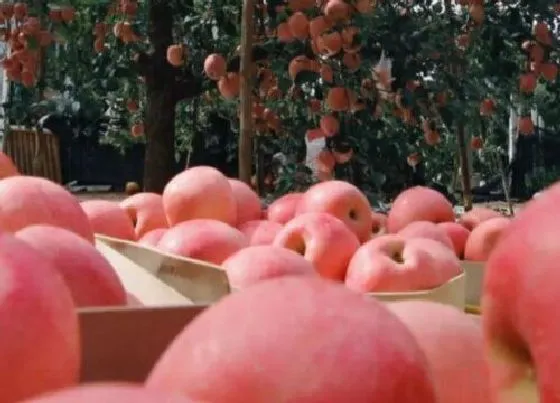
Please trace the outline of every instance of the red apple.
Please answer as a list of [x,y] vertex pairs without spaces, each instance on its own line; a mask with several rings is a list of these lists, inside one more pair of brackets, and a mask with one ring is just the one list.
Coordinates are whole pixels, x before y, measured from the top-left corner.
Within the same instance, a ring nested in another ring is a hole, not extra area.
[[24,228],[16,233],[16,237],[24,241],[42,254],[58,271],[64,279],[72,295],[75,305],[80,307],[127,305],[126,292],[119,278],[110,264],[104,257],[93,245],[77,235],[65,229],[42,225],[36,225]]
[[237,221],[237,206],[233,191],[227,178],[215,168],[204,166],[190,168],[174,177],[166,186],[163,193],[163,206],[169,225],[173,226],[181,222],[196,219],[207,219],[221,221],[234,226]]
[[459,258],[463,258],[464,253],[465,245],[470,234],[470,231],[460,224],[456,222],[443,222],[436,225],[443,229],[451,240],[456,254]]
[[115,238],[126,240],[135,240],[136,236],[133,222],[126,211],[121,208],[117,202],[106,200],[88,200],[82,202],[81,206],[88,218],[95,233]]
[[88,384],[62,390],[28,400],[22,403],[195,403],[195,401],[179,395],[145,389],[142,385],[137,385],[121,383],[96,383],[94,384]]
[[555,184],[541,194],[539,198],[530,201],[505,230],[485,265],[482,304],[484,337],[490,368],[494,402],[501,403],[539,402],[546,403],[557,402],[560,395],[560,383],[557,378],[560,365],[560,321],[556,320],[556,313],[560,304],[560,272],[558,268],[560,260],[560,249],[558,243],[560,236],[560,184]]
[[142,245],[155,248],[158,244],[161,239],[166,232],[168,228],[159,228],[148,232],[144,234],[144,236],[139,239],[138,242],[141,246]]
[[458,222],[466,228],[471,231],[477,226],[481,223],[492,218],[497,218],[504,216],[500,213],[488,208],[482,208],[474,208],[469,211],[465,213],[459,218]]
[[438,403],[490,403],[490,390],[489,373],[484,352],[482,329],[479,321],[448,305],[425,301],[403,301],[389,304],[389,309],[399,317],[412,333],[427,358],[430,365],[437,397]]
[[470,234],[465,245],[464,258],[466,260],[483,262],[486,261],[499,240],[502,234],[512,221],[505,217],[499,217],[486,220],[476,226]]
[[262,215],[262,205],[259,196],[252,190],[250,186],[243,182],[235,179],[229,179],[230,186],[231,186],[236,203],[237,215],[237,226],[241,225],[248,221],[259,220]]
[[444,195],[430,188],[421,186],[415,186],[404,191],[399,194],[393,203],[388,215],[387,224],[388,231],[392,233],[396,233],[414,221],[428,221],[436,223],[456,220],[452,204],[446,199]]
[[286,223],[295,217],[296,211],[299,203],[304,193],[295,193],[289,193],[281,197],[269,205],[267,209],[267,214],[266,218],[270,221],[277,222],[281,224],[285,224]]
[[43,178],[28,176],[11,176],[0,181],[0,230],[15,232],[27,226],[35,224],[47,224],[67,229],[74,232],[93,243],[95,239],[88,218],[80,206],[78,200],[61,186]]
[[298,252],[314,265],[315,269],[324,277],[335,280],[343,280],[345,275],[348,264],[351,258],[360,245],[356,236],[341,220],[329,214],[320,212],[300,214],[285,225],[275,238],[273,245],[287,248]]
[[202,401],[237,403],[272,402],[294,402],[317,403],[332,402],[435,403],[435,395],[425,357],[407,328],[381,303],[349,291],[339,284],[321,279],[304,276],[288,276],[260,283],[224,298],[206,310],[179,334],[156,364],[146,383],[147,388],[180,393]]
[[415,238],[407,239],[395,233],[378,237],[361,246],[354,255],[349,263],[345,283],[350,289],[360,292],[403,292],[433,289],[444,284],[461,273],[461,267],[460,262],[453,251],[435,240],[424,238]]
[[222,267],[227,273],[230,284],[232,288],[239,289],[245,288],[261,281],[283,276],[294,275],[316,276],[318,275],[311,263],[306,260],[300,255],[292,250],[268,245],[262,246],[254,246],[243,249],[232,255],[222,263]]
[[13,176],[20,176],[19,172],[12,159],[7,155],[3,152],[0,151],[0,179]]
[[147,233],[154,230],[168,227],[163,207],[162,196],[156,193],[142,192],[129,197],[120,203],[120,207],[127,211],[135,227],[135,233],[136,239],[140,239]]
[[0,401],[4,403],[14,403],[33,396],[66,387],[72,386],[78,382],[80,363],[80,342],[78,320],[70,292],[55,268],[38,252],[29,245],[7,233],[0,233],[0,327],[1,331],[0,344],[0,372],[2,376],[2,387],[0,387]]
[[241,232],[220,221],[198,219],[200,220],[192,220],[181,223],[167,230],[158,243],[158,248],[164,252],[184,257],[191,258],[219,265],[231,255],[239,250],[249,246],[248,240]]
[[426,221],[416,221],[409,224],[397,233],[407,239],[416,238],[428,238],[439,242],[450,249],[454,250],[454,246],[450,238],[445,230],[432,222]]
[[276,222],[264,220],[256,220],[252,221],[248,221],[238,227],[238,228],[248,239],[250,245],[271,245],[277,235],[283,227],[282,225]]
[[297,214],[321,212],[328,213],[336,217],[345,223],[356,235],[361,243],[370,239],[371,235],[372,223],[371,207],[369,202],[365,195],[355,186],[347,182],[333,180],[314,185],[307,191],[303,195],[298,206]]
[[373,211],[371,212],[372,220],[372,227],[371,231],[373,235],[381,235],[385,233],[386,231],[387,215],[385,214]]

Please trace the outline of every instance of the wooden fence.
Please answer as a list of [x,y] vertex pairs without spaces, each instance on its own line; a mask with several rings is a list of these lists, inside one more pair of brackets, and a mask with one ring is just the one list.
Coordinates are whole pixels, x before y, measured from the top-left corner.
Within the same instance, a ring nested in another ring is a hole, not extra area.
[[62,183],[61,163],[59,139],[49,131],[45,129],[40,136],[35,129],[17,127],[12,127],[5,132],[3,146],[3,152],[10,156],[21,173],[27,175],[41,176],[57,183]]

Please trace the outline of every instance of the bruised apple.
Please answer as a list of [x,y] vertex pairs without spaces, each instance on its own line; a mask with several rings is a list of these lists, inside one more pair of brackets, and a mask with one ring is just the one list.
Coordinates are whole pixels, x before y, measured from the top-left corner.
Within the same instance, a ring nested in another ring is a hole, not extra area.
[[298,205],[297,214],[321,212],[330,214],[344,222],[358,238],[360,242],[364,242],[370,239],[371,235],[372,223],[371,207],[369,202],[365,195],[355,186],[347,182],[333,180],[316,184],[304,193]]
[[251,246],[259,245],[271,245],[277,235],[283,227],[282,225],[276,222],[265,220],[255,220],[251,221],[248,221],[238,227],[238,228],[247,238]]
[[137,385],[121,383],[94,383],[65,389],[28,400],[22,403],[198,403],[195,401],[176,394],[170,394],[163,392],[148,390],[141,385]]
[[42,225],[36,225],[24,228],[16,233],[16,237],[24,241],[42,254],[62,276],[72,295],[75,305],[79,307],[109,306],[126,305],[127,301],[126,292],[119,278],[110,264],[94,246],[77,235],[65,229]]
[[465,246],[468,239],[470,235],[470,231],[462,225],[456,222],[443,222],[436,225],[444,230],[452,242],[456,254],[459,258],[463,258]]
[[303,193],[295,192],[286,194],[270,204],[267,209],[267,220],[275,222],[282,224],[286,223],[295,217],[296,211],[300,200],[301,200]]
[[90,222],[94,232],[102,235],[125,240],[135,240],[136,238],[134,226],[132,221],[127,212],[120,207],[118,203],[106,200],[88,200],[81,203],[81,207],[86,214]]
[[516,403],[535,402],[550,403],[557,402],[560,395],[560,383],[557,378],[560,365],[559,343],[560,337],[560,321],[556,320],[556,314],[560,305],[560,273],[558,266],[560,259],[560,184],[557,183],[542,193],[539,198],[530,201],[505,230],[486,263],[481,307],[486,351],[489,361],[494,403]]
[[28,176],[13,176],[0,180],[0,230],[15,232],[27,226],[35,224],[45,224],[67,229],[81,236],[90,242],[94,243],[94,235],[88,218],[80,206],[78,200],[61,186],[43,178]]
[[443,194],[427,187],[421,186],[415,186],[404,191],[399,194],[393,203],[388,215],[387,222],[387,228],[389,232],[396,233],[414,221],[429,221],[435,223],[450,221],[455,221],[455,215],[452,204],[447,200]]
[[433,302],[423,301],[405,301],[388,304],[389,309],[399,317],[412,333],[427,358],[433,377],[438,403],[491,403],[489,373],[484,352],[483,337],[480,321],[473,318],[451,306]]
[[241,225],[248,221],[259,220],[262,215],[262,205],[259,196],[253,191],[249,185],[239,180],[233,179],[229,179],[229,183],[231,187],[236,204],[237,218],[237,226]]
[[180,393],[200,401],[238,403],[287,402],[323,403],[332,402],[435,403],[435,396],[426,360],[409,331],[382,303],[349,291],[339,284],[318,278],[303,276],[289,276],[263,282],[227,296],[206,310],[180,333],[160,358],[146,382],[147,388]]
[[426,221],[416,221],[409,224],[397,233],[406,239],[417,238],[428,238],[439,242],[450,249],[454,250],[454,246],[450,238],[445,230],[432,222]]
[[184,221],[199,219],[205,219],[221,221],[230,225],[235,225],[237,221],[237,203],[228,179],[217,169],[207,166],[198,166],[187,169],[175,176],[165,187],[163,194],[163,205],[169,226],[173,226]]
[[361,292],[401,292],[433,289],[444,284],[461,273],[460,262],[452,250],[433,239],[421,238],[415,238],[407,239],[397,234],[386,234],[378,237],[361,246],[356,252],[349,263],[345,283],[350,289]]
[[132,195],[120,203],[120,207],[124,209],[128,214],[134,226],[136,239],[140,239],[147,233],[154,230],[168,227],[163,207],[162,196],[158,194],[149,192],[143,192]]
[[2,387],[0,387],[0,401],[4,403],[14,403],[33,396],[66,387],[72,386],[78,382],[80,365],[80,340],[77,316],[70,292],[59,273],[40,253],[24,242],[7,233],[0,232],[0,372],[2,376]]
[[486,261],[499,240],[502,234],[512,221],[506,217],[490,218],[477,225],[470,234],[465,245],[464,258],[466,260],[482,262]]
[[198,219],[200,220],[192,220],[181,223],[167,230],[158,243],[158,248],[164,252],[184,257],[191,258],[219,265],[231,255],[239,250],[249,246],[247,239],[240,231],[220,221]]
[[262,281],[282,276],[293,275],[317,276],[318,275],[311,263],[306,260],[299,254],[291,250],[273,246],[266,245],[262,246],[254,246],[243,249],[235,253],[223,262],[222,267],[227,273],[231,287],[237,289],[241,289]]
[[477,226],[481,223],[487,220],[494,218],[499,218],[504,216],[500,213],[488,208],[479,207],[475,207],[462,215],[459,219],[458,222],[466,228],[471,231]]
[[273,245],[282,247],[296,251],[312,264],[322,277],[343,281],[348,264],[354,253],[358,248],[360,244],[355,234],[339,219],[329,214],[319,212],[300,214],[285,225],[275,238]]

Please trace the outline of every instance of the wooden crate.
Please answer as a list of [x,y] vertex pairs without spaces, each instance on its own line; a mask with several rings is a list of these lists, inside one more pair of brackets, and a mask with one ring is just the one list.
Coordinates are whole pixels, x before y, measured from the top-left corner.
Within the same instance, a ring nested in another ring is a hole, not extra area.
[[62,178],[60,155],[60,146],[58,137],[48,130],[43,131],[43,141],[41,145],[41,139],[34,129],[18,127],[11,127],[6,133],[4,137],[3,148],[4,153],[11,157],[21,174],[39,176],[44,177],[57,183],[62,183]]

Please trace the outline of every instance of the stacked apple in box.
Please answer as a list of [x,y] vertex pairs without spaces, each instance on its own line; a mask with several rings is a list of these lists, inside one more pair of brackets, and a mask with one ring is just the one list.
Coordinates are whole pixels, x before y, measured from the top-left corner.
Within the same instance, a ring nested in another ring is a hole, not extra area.
[[0,402],[7,403],[16,402],[46,392],[75,385],[79,378],[81,350],[78,319],[76,307],[127,305],[127,294],[112,267],[94,246],[94,234],[88,218],[75,197],[60,186],[45,179],[19,175],[11,160],[0,152],[0,259],[0,372],[2,376],[2,385],[0,389]]
[[[451,306],[427,301],[407,301],[385,304],[374,298],[364,298],[364,292],[423,288],[440,285],[460,272],[456,255],[444,230],[452,220],[446,200],[426,188],[414,188],[401,194],[386,219],[386,235],[379,225],[385,218],[372,213],[363,195],[350,185],[334,181],[315,186],[304,194],[288,196],[270,206],[264,220],[258,198],[249,188],[207,167],[189,169],[172,180],[162,196],[141,193],[120,204],[96,201],[81,204],[61,187],[44,179],[17,175],[9,160],[0,158],[0,337],[1,402],[55,403],[68,402],[194,402],[217,403],[305,402],[464,403],[557,402],[560,391],[559,375],[560,325],[549,315],[560,303],[557,263],[560,258],[560,184],[550,188],[502,229],[486,263],[482,302],[482,322]],[[183,256],[196,257],[222,265],[239,291],[225,297],[196,317],[169,345],[143,383],[77,385],[81,350],[76,306],[126,305],[128,297],[112,268],[93,246],[94,230],[110,236],[137,240]]]
[[[271,204],[265,213],[257,195],[249,186],[235,179],[227,178],[211,167],[193,167],[175,176],[166,186],[162,196],[148,193],[135,194],[121,203],[94,200],[83,202],[82,206],[89,218],[95,232],[112,237],[132,240],[170,254],[200,260],[223,267],[227,272],[232,288],[240,289],[270,278],[286,275],[318,276],[346,284],[348,288],[365,293],[409,292],[430,290],[442,286],[461,274],[460,263],[445,232],[430,222],[414,222],[419,219],[432,219],[423,216],[421,205],[392,210],[387,222],[392,234],[383,235],[382,215],[373,212],[366,196],[354,186],[346,182],[330,181],[315,185],[304,193],[288,194]],[[434,209],[444,211],[450,221],[453,217],[452,206],[438,193],[422,187],[419,192],[432,192],[431,197],[437,197]],[[403,214],[411,214],[407,220],[394,218]]]

